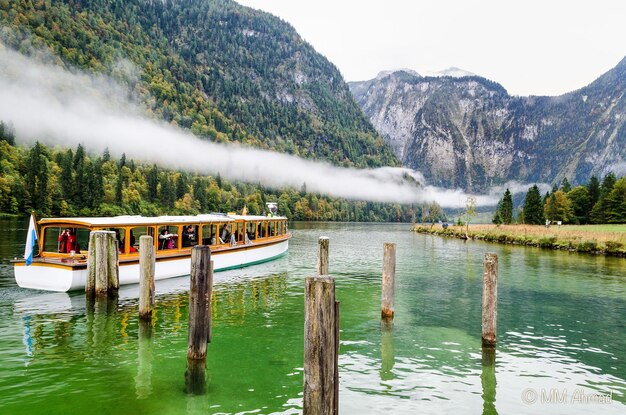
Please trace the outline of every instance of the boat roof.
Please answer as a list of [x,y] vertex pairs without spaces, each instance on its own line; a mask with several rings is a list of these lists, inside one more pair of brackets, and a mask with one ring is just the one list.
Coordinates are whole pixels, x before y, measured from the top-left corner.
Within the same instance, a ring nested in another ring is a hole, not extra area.
[[128,215],[109,217],[75,217],[53,218],[43,218],[37,222],[41,225],[59,224],[63,226],[75,225],[91,227],[98,226],[104,226],[109,227],[135,225],[143,226],[167,224],[190,224],[220,222],[232,222],[238,220],[254,221],[271,220],[286,220],[286,217],[276,216],[234,215],[220,214],[213,213],[206,214],[183,216],[171,216],[145,217],[138,215]]

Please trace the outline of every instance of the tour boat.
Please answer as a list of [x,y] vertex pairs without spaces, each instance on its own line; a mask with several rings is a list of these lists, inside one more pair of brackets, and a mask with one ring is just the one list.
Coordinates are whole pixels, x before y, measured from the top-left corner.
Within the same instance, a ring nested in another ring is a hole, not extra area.
[[87,258],[89,235],[91,231],[101,230],[114,231],[117,237],[119,250],[119,285],[139,283],[139,237],[143,235],[152,236],[156,254],[155,279],[159,280],[189,274],[191,263],[191,248],[197,244],[209,245],[215,272],[248,266],[273,260],[287,253],[289,240],[292,234],[288,232],[287,218],[273,215],[261,216],[213,213],[193,216],[166,216],[156,217],[126,216],[83,218],[46,218],[38,221],[39,227],[38,231],[32,219],[26,249],[28,253],[29,243],[38,248],[38,255],[24,253],[26,258],[13,260],[16,281],[19,287],[62,292],[84,289],[87,275]]

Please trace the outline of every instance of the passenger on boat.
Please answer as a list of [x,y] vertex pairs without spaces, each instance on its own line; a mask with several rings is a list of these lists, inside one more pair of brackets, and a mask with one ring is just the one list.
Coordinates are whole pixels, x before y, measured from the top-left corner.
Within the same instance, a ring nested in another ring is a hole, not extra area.
[[230,243],[231,241],[231,233],[228,229],[228,226],[224,226],[221,236],[221,243]]
[[162,229],[160,236],[159,234],[160,245],[160,249],[173,249],[175,246],[175,239],[176,239],[178,235],[170,233],[167,229]]
[[186,247],[196,245],[195,240],[196,239],[194,226],[190,225],[183,229],[183,236],[182,245]]
[[79,244],[78,246],[76,234],[74,229],[66,228],[61,234],[58,239],[60,243],[59,252],[62,253],[70,253],[73,251],[76,253],[80,253]]

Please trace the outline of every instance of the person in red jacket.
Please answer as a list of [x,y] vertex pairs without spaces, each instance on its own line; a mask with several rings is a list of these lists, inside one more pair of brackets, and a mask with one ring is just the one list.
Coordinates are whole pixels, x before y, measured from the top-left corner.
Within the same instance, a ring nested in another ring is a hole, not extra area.
[[66,228],[60,235],[58,240],[60,243],[60,248],[59,252],[64,253],[71,253],[71,251],[75,251],[75,253],[80,253],[75,232],[74,229]]

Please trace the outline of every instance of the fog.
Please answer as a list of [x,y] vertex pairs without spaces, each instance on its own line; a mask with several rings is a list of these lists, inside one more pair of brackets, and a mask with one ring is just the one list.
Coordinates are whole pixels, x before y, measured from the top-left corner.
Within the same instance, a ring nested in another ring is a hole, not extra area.
[[[26,57],[0,44],[0,120],[13,122],[17,141],[28,145],[38,141],[53,146],[74,147],[82,143],[89,152],[102,153],[106,148],[117,158],[123,153],[137,161],[156,164],[162,167],[213,175],[220,173],[223,178],[261,184],[276,189],[287,187],[298,189],[305,183],[307,191],[348,199],[378,202],[418,203],[435,201],[445,208],[463,208],[469,195],[461,190],[443,189],[428,185],[420,172],[404,168],[355,169],[335,167],[325,162],[307,160],[290,155],[251,148],[236,144],[219,144],[198,138],[189,132],[165,123],[149,118],[142,106],[133,100],[130,92],[110,78],[66,70],[47,59]],[[529,184],[510,183],[490,190],[489,194],[475,195],[477,206],[488,206],[496,204],[507,186],[514,192],[527,191]],[[132,66],[122,62],[119,69],[132,77]],[[409,176],[423,184],[419,187],[405,176]]]

